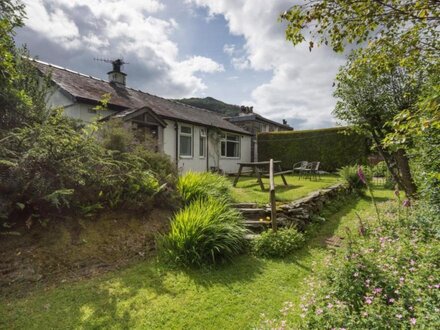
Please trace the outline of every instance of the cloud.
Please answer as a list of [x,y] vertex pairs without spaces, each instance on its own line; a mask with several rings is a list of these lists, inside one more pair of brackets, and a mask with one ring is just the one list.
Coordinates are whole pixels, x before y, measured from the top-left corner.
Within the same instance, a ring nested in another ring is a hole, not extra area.
[[94,57],[116,58],[121,56],[131,64],[125,67],[128,74],[128,84],[163,96],[174,97],[188,96],[207,88],[198,73],[216,73],[224,70],[222,65],[209,58],[201,56],[194,56],[184,59],[180,59],[178,44],[171,39],[179,25],[173,18],[164,18],[159,14],[165,10],[165,5],[157,0],[45,0],[25,0],[27,15],[26,27],[19,32],[16,39],[29,44],[32,54],[40,55],[41,59],[86,73],[101,76],[107,70],[100,64],[91,62]]
[[[324,48],[315,49],[310,53],[306,44],[295,47],[285,40],[285,24],[277,22],[279,15],[293,4],[291,0],[268,1],[264,0],[185,0],[190,4],[208,9],[209,15],[223,15],[227,22],[231,34],[242,36],[246,39],[242,55],[238,56],[235,47],[231,61],[235,68],[240,70],[247,69],[272,72],[272,78],[267,82],[255,88],[252,92],[249,100],[243,100],[242,104],[253,105],[256,112],[260,113],[274,119],[279,118],[286,118],[299,125],[295,128],[306,128],[321,127],[335,124],[331,114],[335,104],[335,100],[332,96],[332,83],[338,68],[344,61],[343,56],[335,55],[330,49]],[[231,48],[225,48],[227,54]]]
[[225,44],[223,47],[223,52],[230,56],[234,55],[235,51],[236,51],[235,47],[237,47],[233,44]]

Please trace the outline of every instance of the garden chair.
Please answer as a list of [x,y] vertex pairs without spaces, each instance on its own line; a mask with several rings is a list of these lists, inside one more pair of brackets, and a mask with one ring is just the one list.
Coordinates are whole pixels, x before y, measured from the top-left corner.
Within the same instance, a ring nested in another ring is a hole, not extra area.
[[297,171],[299,175],[300,175],[304,173],[304,171],[307,167],[308,162],[306,161],[302,161],[298,162],[293,165],[292,174],[295,174],[295,171]]
[[310,173],[310,178],[311,180],[313,176],[316,179],[320,179],[320,177],[321,171],[319,170],[320,164],[319,160],[318,162],[312,162]]

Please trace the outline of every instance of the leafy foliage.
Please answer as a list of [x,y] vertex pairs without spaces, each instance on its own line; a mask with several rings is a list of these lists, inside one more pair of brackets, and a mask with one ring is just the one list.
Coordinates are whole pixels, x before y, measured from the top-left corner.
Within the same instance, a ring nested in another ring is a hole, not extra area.
[[[0,157],[3,161],[1,167],[2,180],[0,189],[7,197],[0,199],[3,205],[4,217],[10,215],[16,208],[17,203],[25,205],[28,212],[36,214],[50,210],[53,206],[59,209],[71,208],[86,211],[107,207],[119,207],[145,209],[151,206],[152,197],[162,189],[161,184],[171,181],[175,171],[167,172],[172,168],[162,157],[152,156],[149,151],[140,149],[135,152],[121,153],[105,149],[97,142],[95,130],[66,117],[58,110],[53,113],[46,122],[18,129],[8,135],[0,149]],[[154,171],[161,169],[161,174]],[[164,163],[158,166],[159,161]]]
[[[350,189],[359,192],[363,191],[366,187],[365,183],[361,180],[358,174],[358,165],[354,165],[352,166],[345,166],[338,170],[338,173],[344,180]],[[366,182],[371,181],[371,177],[368,175],[366,175],[365,178],[368,181]]]
[[177,189],[185,204],[188,204],[195,200],[211,197],[231,201],[231,190],[232,186],[229,180],[225,177],[218,174],[211,173],[205,172],[207,173],[192,172],[190,171],[179,177],[177,185]]
[[343,166],[350,164],[365,163],[369,152],[368,141],[364,136],[357,134],[346,134],[350,131],[346,128],[331,128],[329,129],[323,129],[299,131],[262,133],[258,134],[258,150],[259,160],[267,160],[271,158],[283,161],[281,165],[287,169],[292,169],[293,164],[300,161],[321,161],[320,169],[328,171],[334,171]]
[[170,232],[158,238],[159,251],[164,258],[170,262],[178,265],[189,266],[201,266],[207,264],[217,264],[229,260],[243,251],[246,245],[244,236],[246,232],[243,226],[243,220],[241,214],[236,210],[230,207],[227,202],[212,198],[207,199],[197,199],[176,214],[172,220]]
[[340,52],[345,49],[346,45],[353,43],[360,44],[370,40],[375,40],[381,46],[393,47],[395,51],[400,50],[402,55],[406,54],[417,57],[421,49],[425,49],[430,55],[439,51],[439,35],[438,26],[440,19],[440,12],[437,0],[387,0],[383,1],[375,0],[348,1],[344,0],[324,1],[317,1],[307,0],[302,4],[293,6],[280,17],[287,21],[286,37],[296,45],[306,40],[303,32],[308,31],[312,39],[309,44],[311,50],[314,46],[313,40],[317,40],[319,44],[328,44],[336,51]]
[[440,246],[436,237],[431,229],[433,224],[438,230],[439,215],[430,218],[430,224],[420,223],[420,212],[425,212],[421,209],[404,219],[397,215],[395,206],[389,206],[383,226],[376,223],[368,225],[365,236],[355,239],[351,238],[344,258],[334,258],[325,273],[326,285],[320,285],[319,289],[314,288],[302,307],[305,312],[304,328],[346,328],[361,329],[384,328],[438,328],[440,324],[437,309],[440,302],[439,286],[438,279],[440,275],[439,269]]
[[440,214],[440,104],[440,94],[439,75],[434,75],[427,83],[420,98],[416,109],[410,110],[405,110],[395,116],[390,124],[394,130],[385,137],[385,144],[395,148],[404,148],[409,153],[413,160],[413,167],[416,174],[415,178],[419,188],[421,197],[427,200]]
[[301,247],[305,241],[304,235],[296,230],[295,228],[280,228],[276,233],[271,229],[263,233],[252,241],[252,251],[255,255],[263,257],[274,258],[282,258],[287,256],[297,249]]

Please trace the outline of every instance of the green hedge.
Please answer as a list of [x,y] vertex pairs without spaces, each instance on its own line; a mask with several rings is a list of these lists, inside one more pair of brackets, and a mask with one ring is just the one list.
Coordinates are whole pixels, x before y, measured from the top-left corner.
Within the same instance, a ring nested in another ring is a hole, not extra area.
[[366,162],[369,152],[368,139],[364,136],[351,132],[347,135],[342,133],[349,131],[346,127],[338,127],[336,128],[331,128],[312,130],[262,133],[258,134],[258,157],[260,161],[268,160],[272,158],[275,160],[281,160],[283,169],[291,169],[293,164],[300,161],[321,161],[320,169],[327,171],[335,171],[345,165],[362,164]]

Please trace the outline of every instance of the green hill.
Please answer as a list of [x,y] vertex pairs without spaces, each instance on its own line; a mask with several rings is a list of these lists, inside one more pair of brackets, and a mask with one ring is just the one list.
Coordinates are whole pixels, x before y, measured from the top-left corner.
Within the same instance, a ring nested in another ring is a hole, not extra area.
[[207,109],[212,111],[220,113],[226,116],[238,116],[240,112],[240,106],[228,104],[218,100],[211,97],[204,98],[192,98],[180,99],[174,100],[188,105],[196,107]]

